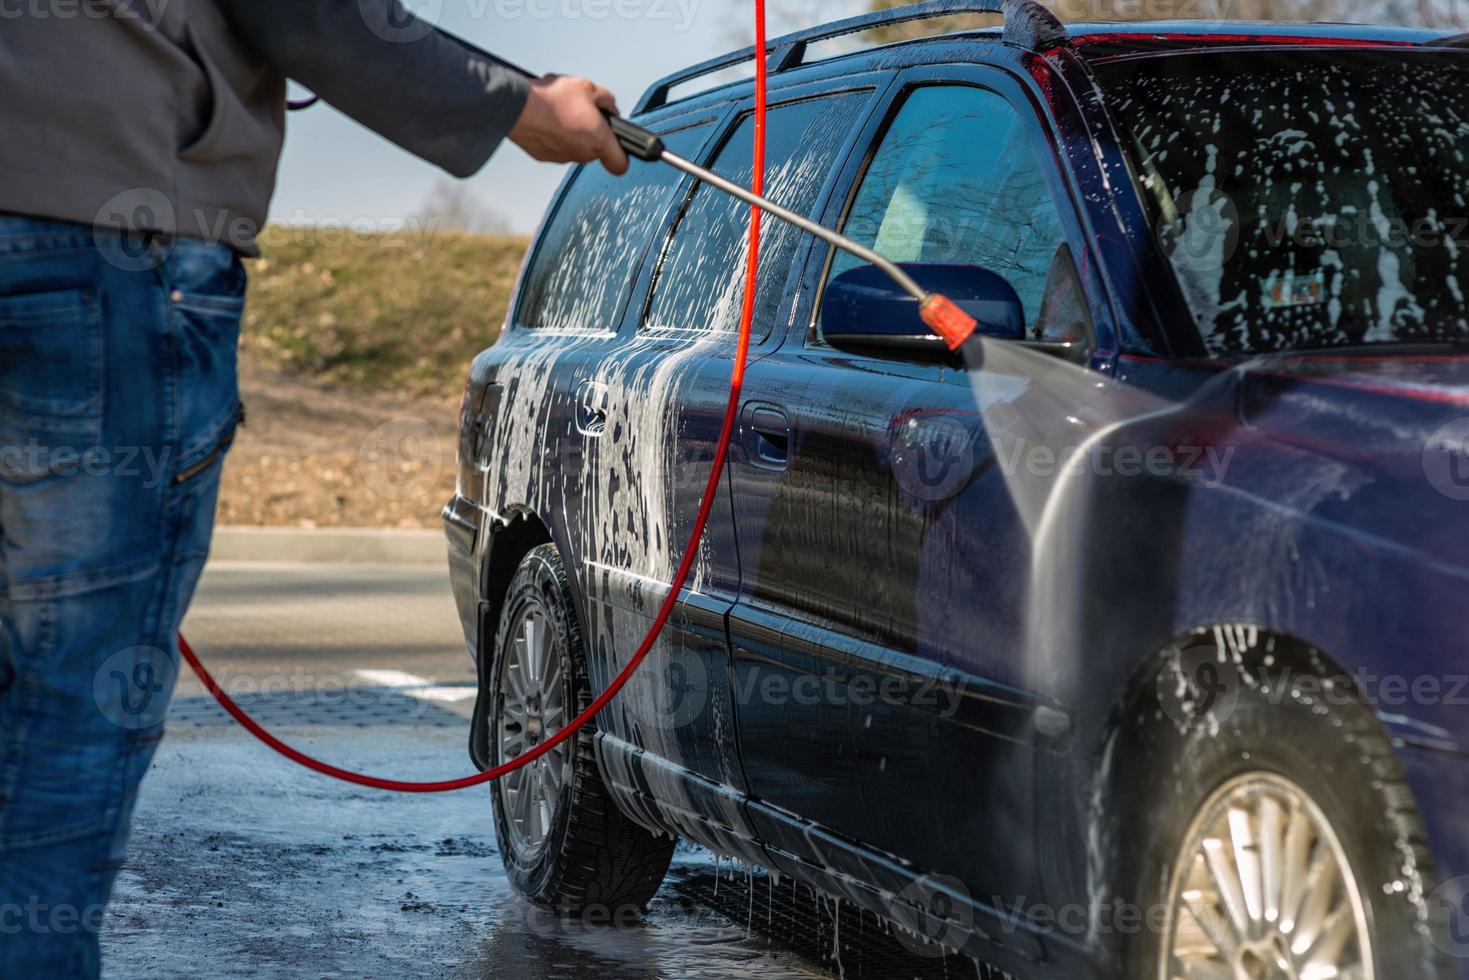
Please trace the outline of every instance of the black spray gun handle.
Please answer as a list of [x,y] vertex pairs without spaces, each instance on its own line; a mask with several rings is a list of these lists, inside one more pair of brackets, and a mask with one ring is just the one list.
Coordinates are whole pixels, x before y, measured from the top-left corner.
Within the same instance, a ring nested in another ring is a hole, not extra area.
[[[602,110],[620,144],[628,155],[647,162],[660,162],[665,147],[660,136],[606,110]],[[504,67],[531,80],[543,77],[502,58],[491,55],[492,58]]]
[[658,162],[661,158],[665,148],[660,136],[604,109],[604,114],[624,151],[630,156],[648,162]]

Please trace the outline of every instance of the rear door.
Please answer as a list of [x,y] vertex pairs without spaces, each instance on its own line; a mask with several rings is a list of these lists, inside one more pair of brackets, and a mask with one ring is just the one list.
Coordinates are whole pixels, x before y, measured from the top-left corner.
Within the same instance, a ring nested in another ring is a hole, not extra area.
[[[605,687],[632,653],[665,591],[677,515],[669,509],[705,480],[718,424],[699,411],[697,397],[688,398],[693,411],[665,427],[667,407],[683,396],[691,382],[689,349],[661,364],[637,330],[649,275],[689,186],[674,168],[634,161],[628,175],[616,178],[594,163],[574,171],[536,245],[506,343],[513,369],[500,371],[510,412],[499,420],[506,463],[497,470],[505,484],[496,500],[529,503],[547,517],[574,577],[585,615],[583,626],[594,690]],[[730,739],[716,736],[717,720],[692,699],[683,704],[679,665],[691,661],[725,676],[724,607],[710,596],[691,595],[644,675],[657,673],[663,684],[634,685],[599,721],[602,727],[639,745],[654,745],[671,761],[712,778],[736,778]],[[726,103],[657,128],[673,151],[699,160],[715,145],[733,110]],[[727,497],[713,511],[697,575],[717,592],[718,582],[736,582],[738,569]],[[673,741],[656,737],[669,717],[683,717],[682,735]]]
[[[644,267],[617,343],[589,350],[578,373],[577,466],[584,476],[576,519],[590,545],[582,562],[601,687],[626,663],[645,634],[681,559],[706,485],[726,405],[744,284],[749,209],[721,193],[686,183],[670,231]],[[738,833],[717,794],[686,778],[644,788],[614,756],[641,750],[719,785],[745,791],[738,750],[724,619],[738,592],[739,568],[727,487],[718,496],[690,581],[648,662],[601,718],[609,775],[624,793],[657,797],[664,814],[698,839],[712,826]],[[768,184],[793,208],[810,210],[827,178],[835,155],[873,96],[870,88],[856,85],[810,98],[797,91],[774,99],[767,119]],[[785,337],[785,299],[799,235],[773,223],[764,228],[752,354],[757,360]],[[744,110],[721,122],[710,156],[715,172],[748,186],[751,178],[752,121]]]
[[[980,405],[966,373],[942,366],[844,354],[823,343],[817,316],[821,284],[856,262],[820,249],[812,254],[816,296],[783,349],[752,367],[746,383],[745,428],[731,466],[743,580],[730,622],[744,760],[752,793],[762,801],[928,870],[958,875],[975,895],[1037,893],[1033,859],[1035,753],[1060,734],[1059,715],[1032,693],[1038,686],[1020,655],[1029,569],[1029,538],[979,418]],[[1049,341],[1084,340],[1088,328],[1073,256],[1087,249],[1037,115],[1021,86],[999,71],[949,65],[903,73],[888,106],[869,124],[870,153],[857,155],[844,195],[827,215],[856,239],[899,261],[952,262],[984,266],[1008,279],[1022,299],[1031,336]],[[996,378],[988,390],[1002,398],[1025,389],[1025,377]],[[770,453],[770,432],[784,429],[784,453]]]

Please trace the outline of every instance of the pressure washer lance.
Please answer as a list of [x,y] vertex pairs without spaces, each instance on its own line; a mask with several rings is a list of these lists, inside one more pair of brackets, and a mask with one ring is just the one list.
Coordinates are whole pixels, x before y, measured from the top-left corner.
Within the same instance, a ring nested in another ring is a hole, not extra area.
[[978,326],[975,320],[945,296],[925,290],[897,264],[855,241],[808,218],[791,211],[668,150],[660,136],[610,112],[604,112],[622,148],[631,156],[647,162],[663,162],[776,218],[789,223],[878,268],[918,302],[920,315],[924,323],[945,341],[950,350],[958,350],[975,332]]
[[[647,162],[663,162],[776,218],[786,222],[878,268],[918,302],[920,316],[925,324],[946,343],[951,351],[958,351],[977,330],[978,322],[945,296],[925,290],[897,264],[853,240],[810,219],[791,211],[668,150],[660,136],[607,110],[602,110],[619,142],[628,155]],[[541,77],[518,65],[498,56],[492,56],[501,65],[530,79]]]
[[[742,345],[731,380],[730,398],[721,430],[720,442],[685,554],[647,635],[617,677],[570,724],[518,756],[475,775],[455,779],[425,782],[402,781],[352,772],[314,758],[284,743],[248,715],[210,674],[181,634],[178,639],[179,650],[206,688],[241,726],[279,754],[309,769],[357,785],[402,792],[437,793],[478,786],[516,770],[554,749],[597,715],[625,685],[644,660],[671,613],[675,599],[691,571],[693,556],[703,533],[728,447],[738,401],[744,361]],[[955,351],[978,332],[976,321],[946,297],[923,290],[904,270],[866,247],[720,177],[668,151],[659,136],[608,112],[608,120],[627,154],[647,162],[665,162],[707,184],[815,236],[878,267],[918,301],[922,320]],[[758,47],[764,44],[762,0],[756,0]],[[746,282],[746,318],[750,315],[754,281]],[[742,322],[742,335],[747,339],[748,321]],[[757,91],[763,82],[763,74],[757,74]],[[966,352],[966,360],[973,364],[973,355]]]

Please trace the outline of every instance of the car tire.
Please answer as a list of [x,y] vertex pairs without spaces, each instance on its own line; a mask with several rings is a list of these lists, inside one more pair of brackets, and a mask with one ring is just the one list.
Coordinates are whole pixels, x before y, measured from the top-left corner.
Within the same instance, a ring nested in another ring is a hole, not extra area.
[[[1130,909],[1131,929],[1121,911],[1099,934],[1118,976],[1136,980],[1167,980],[1188,974],[1174,953],[1202,960],[1197,976],[1300,976],[1274,966],[1283,957],[1298,971],[1306,957],[1330,951],[1310,895],[1354,923],[1337,959],[1350,972],[1352,959],[1371,961],[1374,980],[1456,978],[1429,896],[1435,886],[1432,863],[1412,795],[1379,724],[1348,679],[1333,671],[1311,650],[1288,670],[1268,649],[1239,642],[1232,651],[1226,708],[1197,711],[1202,693],[1177,660],[1165,665],[1156,686],[1127,714],[1135,721],[1109,752],[1113,803],[1102,836],[1110,895],[1103,909]],[[1327,890],[1307,888],[1291,912],[1292,879],[1316,863],[1346,867]],[[1241,884],[1231,912],[1225,879]]]
[[[619,917],[645,907],[662,884],[677,839],[656,834],[629,819],[616,805],[602,778],[595,756],[593,722],[536,762],[493,783],[492,796],[497,835],[508,876],[514,889],[527,900],[565,915]],[[531,549],[519,566],[504,599],[494,649],[496,657],[490,676],[490,747],[492,763],[496,766],[540,743],[582,712],[592,701],[581,629],[565,568],[554,544]],[[516,728],[520,729],[521,747],[515,751]],[[544,682],[535,692],[531,681]]]

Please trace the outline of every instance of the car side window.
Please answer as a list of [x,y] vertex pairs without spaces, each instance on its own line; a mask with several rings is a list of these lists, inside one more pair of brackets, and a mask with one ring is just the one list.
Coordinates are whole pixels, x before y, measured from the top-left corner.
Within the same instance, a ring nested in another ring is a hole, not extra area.
[[[669,166],[632,161],[630,173],[618,179],[596,163],[581,167],[542,234],[522,289],[516,317],[517,326],[532,328],[599,331],[615,330],[636,273],[635,264],[663,216],[681,175]],[[712,127],[708,123],[664,135],[665,142],[676,154],[695,154]]]
[[[1002,276],[1014,287],[1022,303],[1028,336],[1037,338],[1037,328],[1055,320],[1042,315],[1049,280],[1053,289],[1075,277],[1058,210],[1044,171],[1031,145],[1028,123],[1003,96],[980,87],[938,84],[912,90],[891,122],[862,178],[845,223],[845,234],[898,262],[956,263],[980,266]],[[828,280],[861,264],[859,259],[839,251],[834,258]],[[1060,336],[1041,336],[1045,340],[1065,340]]]
[[[733,333],[738,329],[743,295],[748,242],[749,207],[720,191],[701,185],[696,188],[668,244],[656,276],[641,329],[645,332]],[[810,214],[847,134],[871,93],[857,92],[772,107],[767,118],[766,191],[774,201],[802,214]],[[769,217],[762,221],[758,286],[752,335],[756,340],[767,336],[777,317],[787,278],[803,235],[797,229]],[[722,147],[712,166],[715,172],[748,188],[752,177],[753,122],[748,114]]]

